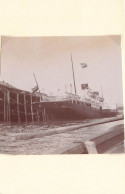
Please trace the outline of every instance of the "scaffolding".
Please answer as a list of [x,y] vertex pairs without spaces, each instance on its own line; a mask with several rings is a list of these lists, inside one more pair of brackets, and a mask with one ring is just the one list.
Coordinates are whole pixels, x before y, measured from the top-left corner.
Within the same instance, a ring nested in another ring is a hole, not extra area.
[[41,99],[41,95],[38,93],[33,93],[26,91],[21,90],[14,87],[4,82],[0,82],[0,122],[8,123],[8,124],[16,122],[16,123],[31,122],[37,122],[44,121],[42,109],[39,109],[36,111],[35,107],[32,105],[36,103],[36,102],[40,102]]

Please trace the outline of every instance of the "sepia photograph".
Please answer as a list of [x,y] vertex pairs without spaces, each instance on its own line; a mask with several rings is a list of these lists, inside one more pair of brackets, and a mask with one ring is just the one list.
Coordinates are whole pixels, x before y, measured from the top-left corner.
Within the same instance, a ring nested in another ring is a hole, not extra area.
[[65,154],[114,154],[124,153],[124,128],[123,97],[122,74],[121,40],[121,36],[113,35],[111,36],[59,36],[51,37],[20,37],[2,36],[1,40],[0,77],[0,154],[22,155]]

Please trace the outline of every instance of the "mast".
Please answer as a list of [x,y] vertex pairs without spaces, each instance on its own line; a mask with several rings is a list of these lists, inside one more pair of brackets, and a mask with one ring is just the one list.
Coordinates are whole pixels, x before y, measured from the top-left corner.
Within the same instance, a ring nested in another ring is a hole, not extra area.
[[75,94],[77,94],[76,87],[75,79],[74,70],[72,57],[72,53],[71,55],[71,59],[72,67],[73,78],[74,86]]
[[37,82],[35,74],[33,73],[36,83],[37,84],[40,96],[40,98],[42,98],[39,87],[38,82]]

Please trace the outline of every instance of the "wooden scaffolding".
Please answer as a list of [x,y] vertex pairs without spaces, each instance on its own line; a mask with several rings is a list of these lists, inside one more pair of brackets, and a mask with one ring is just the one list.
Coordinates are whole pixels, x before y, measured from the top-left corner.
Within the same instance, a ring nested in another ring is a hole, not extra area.
[[38,122],[43,120],[42,116],[39,115],[39,111],[35,111],[34,108],[33,104],[36,102],[40,102],[40,94],[36,93],[31,93],[26,91],[20,90],[10,85],[3,82],[1,83],[0,84],[0,122],[10,123],[19,122],[17,123],[30,122]]

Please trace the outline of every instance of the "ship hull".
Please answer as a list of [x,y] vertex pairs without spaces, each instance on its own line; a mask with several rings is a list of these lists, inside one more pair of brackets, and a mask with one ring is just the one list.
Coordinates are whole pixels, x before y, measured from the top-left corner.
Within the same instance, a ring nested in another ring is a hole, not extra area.
[[111,110],[107,110],[97,109],[92,107],[88,105],[78,103],[66,102],[40,102],[42,103],[37,103],[33,106],[37,109],[35,110],[39,110],[39,114],[40,113],[45,116],[46,115],[49,120],[77,120],[86,119],[101,118],[112,117],[116,116],[116,112],[111,112]]

